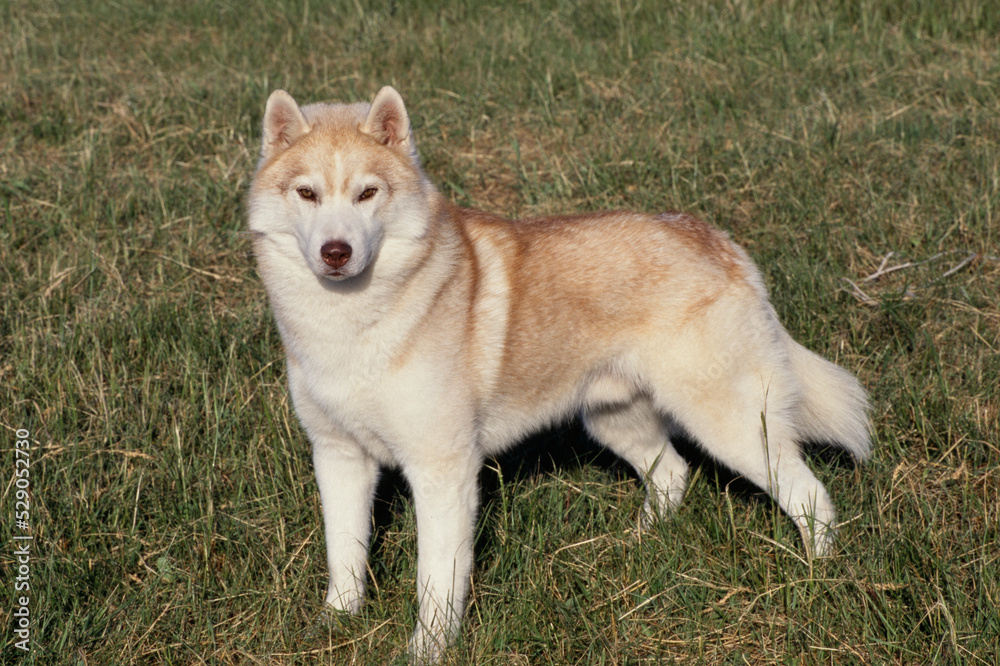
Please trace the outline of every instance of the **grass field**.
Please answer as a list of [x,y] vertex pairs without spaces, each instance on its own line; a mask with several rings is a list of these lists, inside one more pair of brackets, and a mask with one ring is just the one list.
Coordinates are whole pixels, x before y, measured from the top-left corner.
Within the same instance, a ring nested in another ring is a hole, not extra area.
[[[3,451],[1,661],[6,664],[373,664],[402,662],[415,615],[415,525],[404,482],[390,474],[379,495],[369,601],[358,618],[318,622],[326,574],[320,512],[308,445],[288,402],[280,342],[249,252],[242,202],[257,153],[264,100],[282,86],[301,100],[367,100],[384,84],[394,84],[407,100],[425,167],[449,198],[513,216],[614,208],[692,211],[727,230],[760,264],[783,322],[799,341],[857,373],[873,395],[876,448],[872,463],[857,468],[819,452],[811,461],[843,519],[835,558],[808,563],[792,524],[765,498],[707,461],[700,462],[680,514],[651,533],[636,532],[642,493],[634,477],[567,426],[483,470],[484,497],[473,596],[462,639],[447,660],[453,664],[997,664],[1000,653],[1000,14],[977,0],[660,2],[524,0],[497,7],[489,3],[271,1],[155,2],[0,2],[0,447]],[[16,647],[16,593],[15,442],[19,428],[30,431],[30,651]]]

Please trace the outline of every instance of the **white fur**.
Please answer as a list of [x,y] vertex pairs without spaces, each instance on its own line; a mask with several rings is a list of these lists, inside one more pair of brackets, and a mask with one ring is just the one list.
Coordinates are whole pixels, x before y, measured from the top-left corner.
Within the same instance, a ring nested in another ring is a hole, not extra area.
[[[323,509],[330,579],[325,601],[333,608],[355,613],[363,601],[372,503],[380,466],[400,466],[411,487],[417,513],[419,622],[410,644],[414,656],[434,662],[459,630],[469,590],[480,471],[484,458],[506,449],[531,432],[578,413],[592,436],[633,465],[649,489],[644,521],[653,521],[682,503],[689,467],[669,441],[680,428],[714,457],[769,492],[800,529],[810,554],[829,554],[836,515],[828,494],[803,461],[799,443],[805,439],[833,440],[863,460],[870,449],[866,393],[850,374],[797,345],[778,323],[760,276],[744,252],[719,233],[688,216],[615,213],[591,218],[510,222],[454,207],[440,197],[420,168],[406,110],[397,92],[385,87],[371,104],[298,106],[288,94],[277,90],[267,102],[261,160],[249,197],[249,223],[261,271],[287,352],[289,384],[296,411],[312,443]],[[335,270],[320,256],[324,244],[335,241],[351,247],[350,260]]]

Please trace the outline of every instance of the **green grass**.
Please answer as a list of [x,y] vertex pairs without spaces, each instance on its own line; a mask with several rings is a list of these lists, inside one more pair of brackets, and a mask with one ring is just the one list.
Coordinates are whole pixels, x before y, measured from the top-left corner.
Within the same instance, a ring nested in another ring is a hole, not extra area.
[[[448,659],[454,664],[815,663],[1000,663],[1000,236],[1000,14],[983,2],[597,2],[437,3],[315,2],[163,3],[41,2],[0,4],[0,433],[8,475],[2,486],[3,662],[28,664],[381,663],[401,662],[415,615],[415,535],[412,508],[397,479],[382,492],[369,602],[359,618],[317,623],[326,572],[319,506],[308,447],[286,394],[281,346],[250,256],[241,201],[254,165],[265,95],[281,86],[303,101],[369,99],[382,84],[395,84],[408,102],[425,166],[448,197],[512,216],[610,208],[691,210],[727,230],[761,264],[783,322],[798,340],[856,372],[873,395],[877,446],[872,463],[855,469],[818,456],[812,462],[842,513],[837,557],[809,564],[788,518],[709,464],[699,465],[680,515],[649,534],[635,531],[642,495],[635,481],[579,443],[573,430],[555,432],[488,470],[473,598],[462,639]],[[14,648],[14,430],[31,430],[32,651]],[[891,251],[886,267],[914,264],[866,282]]]

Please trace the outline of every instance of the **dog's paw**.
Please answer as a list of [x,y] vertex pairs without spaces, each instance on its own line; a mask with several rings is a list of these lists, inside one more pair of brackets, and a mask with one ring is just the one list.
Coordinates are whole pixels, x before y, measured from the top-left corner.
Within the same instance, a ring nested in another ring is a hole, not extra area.
[[320,642],[335,637],[339,637],[352,634],[352,630],[349,626],[354,615],[325,605],[301,631],[300,638],[303,642],[310,643]]
[[444,632],[440,630],[428,630],[421,625],[417,627],[408,644],[409,662],[416,666],[430,666],[440,662],[450,641]]
[[811,558],[827,558],[833,556],[835,543],[835,532],[834,528],[823,525],[817,525],[814,530],[803,531],[802,537],[806,546],[807,557]]
[[353,615],[359,613],[364,597],[364,586],[357,580],[352,578],[338,587],[331,579],[325,599],[326,608],[335,612],[343,612]]

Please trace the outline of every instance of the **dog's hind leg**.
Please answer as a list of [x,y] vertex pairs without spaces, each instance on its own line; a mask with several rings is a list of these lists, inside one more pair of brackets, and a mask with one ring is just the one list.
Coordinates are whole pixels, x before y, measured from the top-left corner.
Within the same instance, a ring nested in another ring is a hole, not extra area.
[[707,386],[668,398],[671,413],[681,416],[685,428],[708,454],[770,494],[784,512],[792,518],[799,530],[809,555],[826,556],[831,550],[836,513],[827,491],[806,464],[798,441],[794,419],[796,400],[784,387],[793,385],[790,380],[779,381],[777,372],[768,383],[747,373],[735,382],[714,382]]
[[675,510],[683,499],[688,477],[688,464],[677,452],[671,443],[662,417],[654,408],[648,396],[638,393],[625,403],[589,405],[583,412],[583,423],[591,436],[633,466],[644,482],[647,492],[643,515],[644,526],[648,526],[655,520]]

